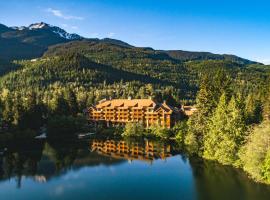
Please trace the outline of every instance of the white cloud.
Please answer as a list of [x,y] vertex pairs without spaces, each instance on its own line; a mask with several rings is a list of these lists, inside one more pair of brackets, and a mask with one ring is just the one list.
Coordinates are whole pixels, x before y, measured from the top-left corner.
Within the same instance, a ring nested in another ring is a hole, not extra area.
[[85,18],[78,16],[68,15],[62,14],[64,13],[60,10],[55,9],[51,8],[47,8],[49,9],[46,9],[46,12],[50,13],[55,16],[66,20],[73,20],[71,19],[76,20],[82,20]]
[[108,36],[109,38],[115,36],[115,33],[113,32],[111,32],[107,34],[107,38]]

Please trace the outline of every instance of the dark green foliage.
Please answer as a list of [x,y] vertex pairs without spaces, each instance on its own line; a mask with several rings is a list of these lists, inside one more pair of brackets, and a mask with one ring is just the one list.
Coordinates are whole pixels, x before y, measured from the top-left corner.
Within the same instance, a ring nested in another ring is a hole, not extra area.
[[75,118],[71,116],[54,116],[48,120],[47,128],[47,132],[48,138],[61,138],[70,137],[74,137],[78,127],[76,125]]
[[53,99],[52,98],[51,107],[51,111],[52,115],[69,115],[69,105],[65,98],[64,97],[62,93],[61,93],[58,95]]
[[249,124],[257,123],[261,122],[263,117],[262,114],[262,108],[263,106],[260,100],[255,99],[254,95],[253,94],[249,94],[246,100],[245,105],[245,111],[246,111],[245,115],[246,119],[246,123]]
[[74,116],[76,116],[79,111],[78,106],[77,99],[75,94],[71,89],[67,89],[69,90],[65,91],[65,98],[68,105],[68,113],[69,113]]
[[254,64],[257,63],[246,59],[244,59],[233,55],[223,54],[224,55],[210,53],[208,52],[192,52],[177,50],[171,50],[167,51],[164,51],[173,58],[183,61],[196,60],[222,60],[231,61],[242,64]]
[[173,132],[175,133],[175,137],[177,142],[183,144],[188,131],[188,127],[187,120],[185,120],[178,122],[173,128]]
[[146,137],[153,136],[157,138],[166,139],[168,139],[173,136],[173,131],[169,129],[165,128],[158,124],[153,124],[155,125],[150,126],[148,130],[146,130],[145,135]]

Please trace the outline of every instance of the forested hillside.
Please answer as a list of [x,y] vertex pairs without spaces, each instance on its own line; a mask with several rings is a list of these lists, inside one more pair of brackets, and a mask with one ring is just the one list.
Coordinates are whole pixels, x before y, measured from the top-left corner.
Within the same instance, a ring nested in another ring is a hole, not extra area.
[[[105,42],[82,40],[84,41],[75,41],[50,47],[43,57],[33,60],[16,61],[12,63],[14,70],[1,77],[0,82],[1,96],[3,104],[3,109],[4,119],[13,123],[16,117],[20,116],[20,109],[16,105],[20,106],[24,105],[26,110],[29,109],[27,104],[29,97],[33,97],[32,104],[43,104],[47,110],[46,113],[60,112],[66,112],[71,109],[65,107],[64,105],[72,104],[72,107],[76,107],[76,112],[80,112],[90,105],[104,98],[126,98],[129,96],[136,98],[147,98],[150,96],[154,98],[158,101],[167,100],[168,103],[174,106],[180,106],[180,104],[194,104],[197,92],[202,78],[206,75],[214,78],[225,72],[231,79],[230,90],[234,93],[240,93],[245,97],[254,92],[259,99],[265,92],[266,85],[269,80],[269,72],[267,66],[257,65],[246,65],[235,62],[224,60],[214,60],[192,61],[183,62],[173,58],[163,52],[156,51],[149,48],[137,48],[119,44],[112,44]],[[72,102],[63,105],[63,101]],[[10,112],[14,115],[10,117]]]
[[170,56],[173,58],[183,61],[196,60],[224,60],[236,62],[242,64],[252,64],[256,63],[256,62],[241,58],[237,56],[233,55],[223,54],[224,55],[209,53],[211,52],[194,52],[179,50],[171,50],[167,51],[163,51],[165,52]]
[[[147,98],[151,96],[160,102],[166,99],[168,104],[178,107],[182,104],[195,104],[196,96],[204,76],[220,80],[217,84],[221,86],[225,83],[225,79],[219,79],[223,73],[230,81],[230,90],[232,94],[241,94],[243,99],[254,93],[255,99],[260,100],[264,98],[269,80],[269,68],[270,67],[231,55],[219,55],[208,53],[176,51],[163,51],[146,48],[135,47],[121,41],[107,38],[103,39],[85,39],[75,34],[69,34],[60,28],[43,23],[37,23],[27,27],[11,28],[4,26],[0,26],[1,39],[7,41],[7,47],[0,46],[6,50],[0,52],[12,55],[0,60],[0,84],[1,110],[2,120],[9,124],[26,126],[28,118],[42,119],[38,125],[50,115],[59,114],[76,115],[92,104],[104,98],[126,98],[130,96],[134,98]],[[17,45],[18,51],[10,49],[13,40],[29,47],[33,45],[44,48],[42,51],[37,50],[24,51]],[[29,52],[43,54],[43,56],[32,60],[18,60],[18,58],[26,58],[23,54]],[[16,57],[17,60],[9,60]]]

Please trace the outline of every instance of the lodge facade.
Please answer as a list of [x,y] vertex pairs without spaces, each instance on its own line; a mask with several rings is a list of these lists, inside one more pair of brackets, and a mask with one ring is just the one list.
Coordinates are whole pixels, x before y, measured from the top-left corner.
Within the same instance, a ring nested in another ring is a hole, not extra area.
[[150,127],[151,125],[158,124],[163,127],[170,128],[174,125],[180,113],[177,109],[170,106],[165,103],[167,102],[161,103],[157,103],[151,99],[132,99],[121,99],[101,100],[96,106],[91,106],[88,110],[89,120],[95,122],[104,121],[108,125],[120,124],[124,124],[130,122],[142,122],[146,127]]

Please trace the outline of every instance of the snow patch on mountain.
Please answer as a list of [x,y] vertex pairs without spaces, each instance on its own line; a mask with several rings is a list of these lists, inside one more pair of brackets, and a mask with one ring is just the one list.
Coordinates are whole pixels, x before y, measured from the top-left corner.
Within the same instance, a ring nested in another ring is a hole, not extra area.
[[20,30],[20,31],[28,28],[24,26],[16,27],[18,26],[12,26],[14,27],[9,27],[15,30]]
[[46,26],[50,26],[47,24],[42,22],[40,23],[31,24],[28,28],[31,30],[36,29],[40,29],[45,27]]
[[82,39],[82,37],[76,34],[72,34],[68,33],[64,30],[58,27],[52,27],[52,31],[57,34],[61,37],[69,40]]

